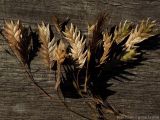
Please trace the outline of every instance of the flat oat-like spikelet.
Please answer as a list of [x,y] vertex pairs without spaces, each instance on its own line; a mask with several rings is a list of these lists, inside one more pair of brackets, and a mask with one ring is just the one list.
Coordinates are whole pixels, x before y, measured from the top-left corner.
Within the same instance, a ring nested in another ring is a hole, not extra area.
[[137,53],[136,49],[132,48],[134,49],[129,49],[131,50],[127,51],[126,52],[120,59],[121,61],[126,62],[132,60],[136,60],[136,58],[135,57],[141,53]]
[[3,33],[6,39],[9,44],[10,48],[15,52],[15,50],[17,55],[18,42],[19,43],[22,37],[21,28],[20,29],[21,26],[19,21],[18,19],[17,23],[15,23],[12,21],[9,22],[5,21],[4,29]]
[[83,36],[81,37],[80,31],[77,30],[77,27],[74,27],[72,23],[71,24],[70,28],[67,28],[66,26],[65,32],[63,32],[65,36],[66,40],[67,39],[71,46],[71,55],[73,59],[74,61],[75,59],[77,66],[78,64],[78,68],[82,68],[84,65],[87,58],[87,50],[85,50],[86,41]]
[[110,49],[112,45],[111,37],[113,37],[107,33],[104,33],[103,36],[103,51],[104,49],[102,57],[100,59],[100,64],[103,64],[106,60],[108,57],[109,51],[110,53]]
[[66,53],[66,45],[65,44],[61,39],[58,45],[56,44],[54,49],[52,53],[53,59],[55,61],[56,61],[61,64],[63,63],[67,54]]
[[52,53],[54,60],[57,61],[57,69],[56,74],[57,72],[56,77],[57,79],[56,80],[55,89],[57,90],[61,82],[61,65],[64,61],[67,54],[66,53],[66,46],[62,40],[60,40],[59,44],[56,44],[55,47],[54,51]]
[[43,60],[43,61],[48,69],[50,70],[51,69],[54,58],[52,53],[54,49],[55,45],[54,46],[55,40],[55,36],[51,41],[50,38],[50,34],[49,23],[46,27],[45,25],[42,21],[42,25],[38,25],[39,35],[39,37],[41,44],[40,52],[39,53]]
[[32,48],[31,39],[29,36],[29,32],[27,28],[24,28],[20,22],[19,23],[19,19],[15,24],[13,21],[7,22],[5,22],[4,30],[3,33],[6,39],[9,44],[10,48],[11,48],[15,55],[24,65],[28,64],[29,60],[29,54]]
[[130,33],[131,31],[130,26],[131,28],[131,23],[126,20],[124,23],[120,22],[119,26],[115,28],[113,40],[116,41],[117,44],[121,43]]
[[154,28],[156,24],[155,25],[155,21],[150,21],[149,19],[145,21],[143,19],[143,22],[142,20],[140,24],[136,26],[134,30],[132,30],[132,31],[125,45],[125,47],[128,49],[126,50],[130,50],[130,49],[135,47],[135,44],[139,43],[145,40],[154,35]]

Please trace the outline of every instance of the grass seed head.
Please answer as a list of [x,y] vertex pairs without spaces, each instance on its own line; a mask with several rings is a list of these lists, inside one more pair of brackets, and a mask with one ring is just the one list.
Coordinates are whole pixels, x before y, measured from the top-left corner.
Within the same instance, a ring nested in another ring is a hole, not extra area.
[[75,59],[78,68],[82,68],[84,65],[87,58],[87,50],[85,50],[86,43],[86,39],[84,39],[83,35],[81,38],[81,35],[80,30],[79,32],[76,26],[75,28],[71,22],[71,24],[70,28],[66,27],[64,34],[66,39],[67,39],[71,46],[71,55],[73,59],[74,61]]

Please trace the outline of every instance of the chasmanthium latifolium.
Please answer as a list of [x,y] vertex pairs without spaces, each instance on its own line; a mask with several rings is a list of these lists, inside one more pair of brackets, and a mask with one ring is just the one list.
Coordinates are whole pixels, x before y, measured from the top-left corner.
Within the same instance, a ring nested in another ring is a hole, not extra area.
[[[68,25],[66,24],[69,22],[68,18],[62,22],[57,18],[53,16],[53,22],[55,27],[55,31],[52,30],[52,26],[43,22],[37,26],[37,32],[39,39],[40,47],[38,52],[39,58],[49,72],[45,74],[51,74],[55,73],[55,78],[51,78],[51,76],[47,79],[52,80],[56,80],[54,88],[56,89],[57,93],[61,91],[60,85],[64,84],[68,81],[72,81],[72,83],[75,88],[77,93],[83,98],[89,98],[92,100],[88,103],[96,110],[100,118],[105,118],[104,114],[107,109],[116,115],[122,115],[119,111],[112,107],[97,91],[97,83],[100,82],[103,77],[103,72],[107,69],[112,69],[112,65],[117,66],[122,66],[123,68],[123,63],[128,64],[137,60],[137,59],[141,53],[141,47],[139,43],[144,41],[153,36],[157,35],[157,31],[156,22],[149,19],[145,20],[142,20],[139,24],[135,25],[127,20],[112,28],[112,30],[106,27],[107,14],[100,14],[94,23],[86,26],[87,30],[87,34],[84,34],[78,30],[78,27],[72,23]],[[30,29],[22,25],[19,20],[16,22],[10,21],[5,23],[3,30],[3,34],[11,50],[20,63],[25,69],[27,74],[34,84],[45,94],[50,98],[55,99],[37,84],[34,79],[29,64],[30,55],[34,48],[32,36]],[[85,118],[80,113],[74,112],[81,116]],[[90,117],[86,117],[88,119],[92,119]],[[74,111],[70,109],[72,112]]]

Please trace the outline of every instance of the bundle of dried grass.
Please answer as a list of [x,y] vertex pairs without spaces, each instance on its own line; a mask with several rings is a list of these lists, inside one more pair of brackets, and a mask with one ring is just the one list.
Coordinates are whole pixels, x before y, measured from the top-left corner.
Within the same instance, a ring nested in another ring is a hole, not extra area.
[[[105,119],[103,113],[108,109],[117,115],[121,114],[115,109],[106,101],[107,97],[105,98],[100,94],[99,89],[101,90],[103,88],[99,88],[102,83],[99,82],[104,82],[106,85],[106,78],[104,78],[104,72],[108,71],[112,71],[117,66],[122,66],[127,63],[132,60],[136,60],[136,57],[142,52],[137,49],[138,44],[146,40],[150,37],[156,35],[155,30],[156,25],[155,21],[148,20],[144,20],[138,25],[136,25],[134,29],[132,24],[126,20],[125,22],[121,22],[118,26],[115,27],[114,31],[110,30],[105,31],[105,23],[107,14],[103,13],[98,18],[94,24],[88,26],[88,32],[87,36],[82,35],[80,31],[71,23],[70,27],[67,27],[68,19],[60,24],[59,20],[55,17],[52,18],[56,29],[59,35],[60,33],[60,38],[56,40],[51,34],[52,32],[49,24],[45,25],[42,21],[42,25],[38,25],[39,39],[41,44],[41,48],[39,49],[39,53],[44,64],[51,73],[51,70],[55,70],[56,75],[55,76],[56,79],[55,88],[57,92],[60,85],[61,84],[65,74],[65,80],[68,82],[72,82],[78,94],[82,97],[86,98],[91,98],[92,102],[88,102],[92,107],[98,111],[100,117]],[[4,28],[4,35],[10,47],[15,55],[25,68],[30,78],[34,83],[38,87],[47,95],[50,97],[34,80],[29,68],[28,62],[30,58],[30,52],[32,51],[33,47],[30,35],[26,29],[18,20],[16,24],[12,21],[10,22],[6,22]],[[85,118],[91,119],[75,112],[71,109],[63,102],[66,107],[71,111]],[[71,62],[67,60],[74,60],[74,64],[70,64]],[[54,64],[57,69],[52,69]],[[62,73],[62,66],[64,69],[64,73]],[[104,87],[106,89],[107,85]]]
[[36,83],[31,72],[30,68],[29,64],[30,66],[30,52],[31,52],[33,48],[31,47],[33,47],[30,34],[29,29],[24,27],[20,22],[19,19],[15,24],[13,21],[7,22],[5,22],[3,33],[3,34],[6,39],[6,40],[14,55],[18,60],[21,64],[21,65],[24,69],[27,74],[27,75],[32,82],[34,83],[35,87],[39,89],[41,91],[46,95],[51,98],[51,96],[42,88]]

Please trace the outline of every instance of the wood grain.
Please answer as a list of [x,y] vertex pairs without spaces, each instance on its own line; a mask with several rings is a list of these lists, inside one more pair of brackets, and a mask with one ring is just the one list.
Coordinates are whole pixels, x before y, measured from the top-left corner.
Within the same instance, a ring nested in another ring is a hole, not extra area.
[[[114,25],[125,19],[137,22],[142,19],[150,17],[157,20],[159,25],[160,19],[160,0],[88,0],[20,0],[0,0],[0,27],[2,28],[5,19],[11,19],[15,20],[19,19],[25,24],[31,25],[34,29],[37,25],[37,23],[41,22],[42,20],[51,24],[51,17],[54,15],[58,16],[61,19],[69,16],[74,24],[76,24],[84,33],[86,30],[86,25],[88,21],[92,21],[95,17],[100,11],[107,11],[110,15],[110,24]],[[58,99],[52,87],[54,83],[53,81],[47,81],[46,77],[44,73],[46,72],[41,62],[36,58],[32,63],[32,69],[36,78],[37,82],[52,94],[55,99],[52,102],[40,92],[35,89],[33,85],[26,77],[22,68],[18,64],[15,58],[7,54],[4,49],[0,49],[0,120],[81,120],[84,119],[68,111],[64,106]],[[117,93],[109,97],[109,101],[118,109],[124,113],[130,116],[131,120],[147,120],[160,120],[160,54],[160,50],[158,46],[155,50],[148,50],[144,56],[147,60],[143,61],[141,65],[134,68],[125,70],[135,75],[123,75],[131,80],[127,81],[122,76],[120,79],[125,82],[119,82],[113,79],[109,81],[114,84],[109,88]],[[66,100],[69,105],[75,110],[86,116],[94,116],[92,111],[85,104],[82,99],[73,99],[67,98]],[[1,36],[0,45],[3,45],[3,48],[7,48],[6,44],[3,38]],[[109,119],[113,120],[117,118],[112,115],[109,115]],[[40,69],[38,72],[34,72],[40,67],[44,69]],[[157,42],[158,45],[160,42]]]

